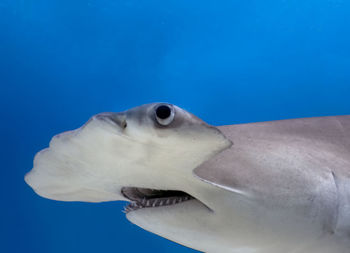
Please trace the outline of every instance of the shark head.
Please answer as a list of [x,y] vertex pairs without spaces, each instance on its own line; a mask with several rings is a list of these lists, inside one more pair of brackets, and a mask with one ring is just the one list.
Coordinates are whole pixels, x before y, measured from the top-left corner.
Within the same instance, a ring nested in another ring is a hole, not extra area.
[[53,137],[48,148],[36,153],[33,169],[25,176],[25,180],[39,196],[60,201],[73,201],[98,202],[120,200],[127,200],[133,203],[127,207],[127,213],[144,207],[153,207],[169,205],[193,199],[191,195],[183,191],[183,185],[190,182],[194,177],[192,171],[202,163],[233,144],[216,128],[207,124],[192,114],[174,105],[166,103],[152,103],[133,108],[124,112],[116,113],[111,112],[98,114],[92,117],[88,122],[78,129],[62,133]]

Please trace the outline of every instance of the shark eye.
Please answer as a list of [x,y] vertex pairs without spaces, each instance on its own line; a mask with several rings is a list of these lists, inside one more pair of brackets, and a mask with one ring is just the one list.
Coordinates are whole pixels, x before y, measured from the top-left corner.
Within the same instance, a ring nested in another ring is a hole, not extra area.
[[155,114],[157,122],[161,125],[166,126],[170,124],[173,121],[175,114],[174,108],[170,105],[162,104],[155,108]]

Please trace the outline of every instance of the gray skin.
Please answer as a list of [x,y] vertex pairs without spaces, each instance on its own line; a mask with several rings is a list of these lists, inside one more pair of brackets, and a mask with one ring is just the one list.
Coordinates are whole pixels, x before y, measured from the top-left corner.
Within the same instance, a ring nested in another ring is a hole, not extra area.
[[[218,127],[226,137],[233,141],[234,145],[203,164],[194,170],[194,173],[205,181],[234,192],[241,193],[254,202],[253,208],[257,205],[265,211],[278,210],[279,214],[286,215],[282,221],[276,223],[273,211],[271,230],[276,225],[276,233],[280,226],[288,225],[283,229],[284,233],[289,230],[292,234],[289,238],[300,232],[298,226],[302,227],[306,224],[319,226],[318,233],[315,237],[307,233],[303,235],[304,239],[296,236],[298,243],[304,242],[306,246],[291,252],[350,252],[350,116],[338,116],[334,117],[325,117],[276,121]],[[302,217],[299,225],[297,219],[288,221],[288,217]],[[310,243],[306,241],[314,237],[315,242]],[[284,252],[290,252],[282,246]],[[312,228],[310,233],[316,233]]]
[[128,210],[127,217],[130,221],[149,231],[189,247],[207,252],[258,253],[350,253],[350,116],[341,116],[286,120],[216,127],[210,126],[195,116],[178,107],[170,105],[175,115],[174,120],[165,125],[158,124],[155,118],[155,108],[161,104],[148,104],[120,113],[104,113],[96,115],[80,129],[55,136],[52,140],[49,148],[38,153],[35,158],[33,170],[26,175],[25,180],[40,196],[56,200],[95,202],[132,199],[137,195],[131,190],[123,191],[123,187],[133,187],[163,190],[175,190],[184,192],[195,198],[168,205],[160,204],[160,199],[156,204]]

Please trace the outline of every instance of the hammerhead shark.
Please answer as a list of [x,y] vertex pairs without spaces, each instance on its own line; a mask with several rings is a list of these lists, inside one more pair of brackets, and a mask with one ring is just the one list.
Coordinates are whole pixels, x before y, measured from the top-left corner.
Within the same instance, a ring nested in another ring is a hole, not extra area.
[[110,112],[95,115],[79,129],[62,133],[53,137],[48,148],[41,151],[35,156],[33,169],[25,176],[25,180],[38,195],[54,200],[94,202],[113,201],[130,201],[124,211],[128,220],[144,229],[178,243],[200,251],[218,253],[350,253],[350,116],[338,116],[307,118],[212,127],[189,112],[169,103],[151,103],[118,113]]

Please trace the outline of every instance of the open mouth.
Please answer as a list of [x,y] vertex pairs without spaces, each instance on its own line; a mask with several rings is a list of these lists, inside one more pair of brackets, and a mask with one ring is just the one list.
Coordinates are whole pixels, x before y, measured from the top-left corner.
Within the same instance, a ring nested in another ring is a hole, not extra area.
[[145,188],[129,187],[123,187],[121,190],[122,195],[132,202],[123,209],[125,213],[143,208],[150,208],[155,207],[168,206],[178,204],[195,198],[190,195],[182,191],[166,190],[158,190]]

